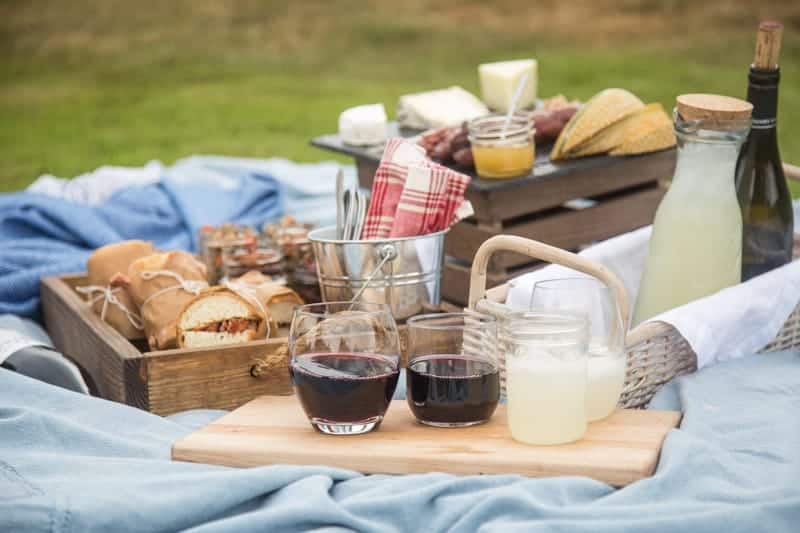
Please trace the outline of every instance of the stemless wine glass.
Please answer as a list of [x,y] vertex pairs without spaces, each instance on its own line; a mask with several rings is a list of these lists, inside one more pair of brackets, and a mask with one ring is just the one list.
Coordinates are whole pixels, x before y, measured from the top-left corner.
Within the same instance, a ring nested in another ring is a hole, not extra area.
[[496,354],[497,346],[497,326],[495,317],[472,312],[468,313],[450,313],[421,315],[410,318],[407,322],[409,363],[406,371],[406,397],[411,410],[419,422],[436,427],[464,427],[479,424],[488,420],[495,411],[500,395],[500,380]]
[[506,355],[506,388],[508,423],[512,438],[528,444],[547,445],[568,443],[581,439],[586,430],[586,374],[588,323],[584,317],[575,314],[528,312],[513,313],[508,319],[507,328],[511,349]]
[[329,302],[298,307],[295,311],[290,329],[289,344],[291,357],[290,370],[295,391],[311,424],[323,433],[341,435],[368,433],[380,424],[394,394],[399,374],[400,350],[398,329],[387,304],[339,302]]
[[582,314],[589,320],[589,342],[587,368],[587,417],[590,422],[605,418],[613,412],[618,402],[624,385],[626,370],[626,360],[624,356],[624,328],[619,307],[610,289],[596,278],[556,278],[537,282],[534,286],[531,302],[531,309],[541,311],[564,311]]

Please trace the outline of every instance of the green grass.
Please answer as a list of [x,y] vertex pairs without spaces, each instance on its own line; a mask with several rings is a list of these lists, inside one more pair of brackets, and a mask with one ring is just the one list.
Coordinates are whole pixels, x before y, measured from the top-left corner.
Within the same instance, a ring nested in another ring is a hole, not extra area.
[[[333,157],[308,145],[310,137],[335,130],[340,110],[360,103],[383,102],[392,113],[399,94],[457,84],[477,92],[476,64],[490,60],[534,55],[540,62],[540,95],[562,94],[583,99],[610,85],[628,88],[647,101],[660,101],[670,110],[678,93],[703,91],[745,96],[747,64],[751,61],[755,20],[729,21],[715,38],[684,38],[659,29],[651,39],[632,29],[619,35],[609,31],[573,38],[551,31],[526,31],[524,25],[506,33],[498,21],[487,18],[476,27],[455,23],[459,10],[427,18],[412,8],[395,17],[389,11],[359,12],[356,3],[337,3],[337,10],[314,3],[299,15],[288,4],[252,23],[253,15],[267,9],[250,2],[240,24],[227,13],[216,13],[215,2],[200,2],[196,13],[163,12],[138,21],[121,13],[94,12],[95,3],[84,1],[67,17],[65,3],[37,2],[48,9],[23,11],[28,4],[6,1],[0,7],[13,15],[0,25],[0,191],[21,189],[43,172],[69,177],[105,165],[141,165],[154,158],[166,163],[190,154],[209,153],[256,157],[280,156],[307,162]],[[787,28],[783,54],[779,127],[783,160],[800,164],[800,33]],[[650,15],[652,2],[634,3]],[[212,24],[226,19],[227,32]]]

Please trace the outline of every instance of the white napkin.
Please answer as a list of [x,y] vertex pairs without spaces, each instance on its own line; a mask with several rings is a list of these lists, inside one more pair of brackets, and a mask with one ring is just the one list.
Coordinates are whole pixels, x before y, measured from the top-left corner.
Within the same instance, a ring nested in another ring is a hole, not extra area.
[[[666,312],[653,318],[647,322],[659,321],[668,323],[675,327],[689,343],[696,354],[699,368],[718,362],[744,356],[758,351],[772,341],[800,300],[800,261],[795,261],[780,268],[741,284]],[[621,279],[629,293],[631,305],[635,302],[652,227],[648,226],[589,247],[578,254],[606,265]],[[512,280],[506,303],[514,308],[525,309],[529,307],[533,286],[537,281],[565,277],[585,277],[584,274],[556,265],[552,265]]]

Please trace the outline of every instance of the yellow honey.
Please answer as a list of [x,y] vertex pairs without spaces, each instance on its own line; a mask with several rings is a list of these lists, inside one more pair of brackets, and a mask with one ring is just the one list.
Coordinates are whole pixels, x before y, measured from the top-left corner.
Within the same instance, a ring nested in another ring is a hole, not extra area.
[[479,144],[473,141],[471,148],[477,174],[483,178],[507,178],[525,175],[529,174],[533,166],[535,154],[535,148],[532,139],[529,143],[517,144]]

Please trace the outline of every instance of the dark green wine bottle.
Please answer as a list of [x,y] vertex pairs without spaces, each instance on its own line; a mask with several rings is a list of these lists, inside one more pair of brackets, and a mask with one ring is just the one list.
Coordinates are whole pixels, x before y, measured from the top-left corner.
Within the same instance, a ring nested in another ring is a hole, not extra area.
[[743,220],[742,281],[757,276],[791,261],[794,225],[791,198],[783,170],[777,142],[777,109],[780,72],[777,62],[783,25],[773,22],[764,22],[759,28],[755,62],[750,67],[747,99],[753,104],[752,125],[750,133],[741,150],[737,164],[736,177],[737,193]]

